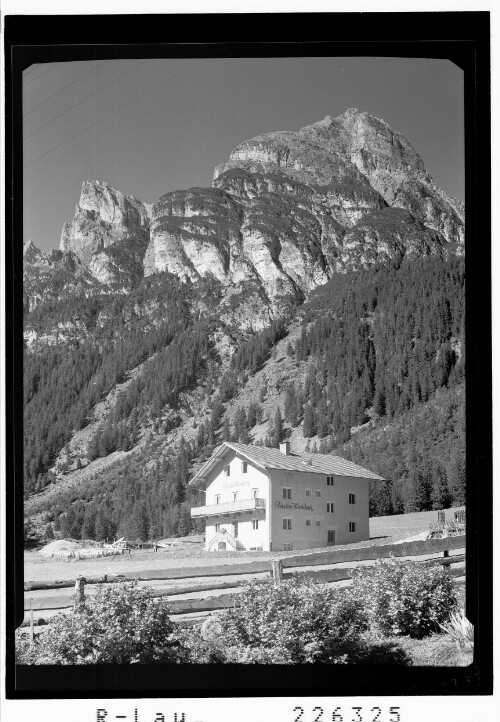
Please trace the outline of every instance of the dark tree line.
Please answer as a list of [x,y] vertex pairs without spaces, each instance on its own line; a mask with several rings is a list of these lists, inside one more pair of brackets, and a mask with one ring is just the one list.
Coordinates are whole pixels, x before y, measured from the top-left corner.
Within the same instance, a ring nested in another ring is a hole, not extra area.
[[187,485],[190,475],[190,466],[193,448],[182,439],[174,457],[158,459],[151,468],[146,469],[137,462],[131,461],[108,477],[100,478],[99,483],[90,486],[76,495],[68,492],[62,495],[58,505],[52,512],[51,530],[58,532],[65,538],[105,540],[122,537],[132,541],[143,541],[181,535],[202,531],[200,522],[191,519],[190,509],[195,503],[196,492]]
[[[126,373],[179,338],[192,322],[187,301],[187,289],[174,277],[166,274],[159,279],[148,280],[130,296],[106,296],[94,298],[77,298],[69,302],[50,301],[40,305],[29,316],[25,324],[43,326],[40,331],[50,332],[54,323],[69,320],[71,312],[84,320],[91,333],[82,336],[68,344],[50,345],[34,353],[24,352],[24,486],[26,495],[42,488],[51,481],[48,472],[58,454],[74,433],[87,424],[91,410],[114,386],[126,379]],[[134,428],[130,423],[127,430],[119,429],[122,436],[133,438]],[[119,432],[110,431],[106,444],[110,449],[113,445],[112,438]],[[156,316],[147,310],[153,301],[156,308]],[[120,441],[115,442],[115,447],[130,442]],[[186,374],[194,373],[191,365]]]
[[[375,485],[372,491],[372,515],[438,508],[463,502],[465,485],[463,402],[440,406],[433,401],[462,388],[464,371],[464,261],[428,258],[337,276],[316,292],[305,306],[301,336],[286,349],[298,369],[271,421],[266,444],[276,446],[299,424],[305,438],[319,437],[310,449],[324,453],[337,452],[383,475],[389,482]],[[51,347],[35,355],[26,354],[25,463],[27,493],[47,484],[47,470],[74,431],[86,424],[91,408],[133,367],[146,360],[141,373],[120,395],[113,412],[89,443],[88,454],[91,459],[134,446],[143,427],[151,422],[165,432],[177,424],[175,416],[184,392],[202,383],[211,407],[210,417],[197,425],[196,436],[190,444],[183,443],[174,457],[156,460],[152,471],[129,460],[99,481],[89,497],[63,498],[53,522],[53,531],[63,524],[68,536],[152,538],[187,533],[197,528],[189,516],[189,507],[196,502],[187,483],[190,464],[208,457],[217,443],[227,440],[249,443],[252,429],[263,420],[260,402],[238,406],[230,417],[225,406],[270,356],[277,342],[287,334],[287,319],[242,340],[226,372],[221,377],[220,362],[209,340],[217,322],[190,313],[184,290],[174,279],[151,280],[133,310],[126,299],[118,298],[89,305],[89,323],[94,324],[90,337],[68,348]],[[157,308],[159,287],[168,287],[168,313]],[[367,423],[374,427],[351,435],[351,429]]]

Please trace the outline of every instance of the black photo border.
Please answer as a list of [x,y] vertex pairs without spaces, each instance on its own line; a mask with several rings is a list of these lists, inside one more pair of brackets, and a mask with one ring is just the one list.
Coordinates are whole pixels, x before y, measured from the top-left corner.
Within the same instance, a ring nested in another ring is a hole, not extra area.
[[[376,13],[218,14],[194,15],[8,16],[4,18],[6,178],[5,198],[6,340],[6,575],[6,698],[13,699],[184,697],[453,695],[492,694],[493,649],[492,484],[491,298],[490,35],[490,12]],[[448,59],[463,69],[465,86],[466,244],[467,585],[465,610],[476,631],[474,663],[466,668],[408,667],[237,665],[146,665],[70,667],[16,666],[14,662],[14,630],[23,615],[23,510],[22,479],[23,434],[22,415],[22,223],[23,191],[22,162],[22,71],[33,63],[130,58],[307,57],[311,56],[415,57]]]

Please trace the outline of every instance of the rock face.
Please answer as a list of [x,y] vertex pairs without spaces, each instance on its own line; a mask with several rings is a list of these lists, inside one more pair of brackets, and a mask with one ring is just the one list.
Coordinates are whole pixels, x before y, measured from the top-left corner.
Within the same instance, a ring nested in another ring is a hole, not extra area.
[[425,170],[423,161],[405,138],[392,130],[385,122],[352,108],[337,118],[330,117],[295,132],[285,131],[266,134],[245,142],[233,150],[227,163],[215,167],[213,189],[196,189],[168,194],[153,206],[150,243],[145,258],[145,275],[166,269],[193,279],[211,273],[226,286],[241,282],[258,284],[272,305],[303,297],[313,288],[325,282],[335,272],[364,267],[409,254],[424,255],[454,252],[463,244],[464,228],[463,206],[439,189]]
[[60,244],[61,251],[71,251],[81,262],[87,266],[94,277],[102,283],[109,284],[121,283],[128,284],[138,281],[143,276],[142,260],[149,241],[149,217],[150,207],[131,196],[117,191],[108,184],[97,181],[87,181],[82,184],[80,200],[77,205],[73,222],[63,225]]
[[[464,232],[464,205],[446,195],[426,172],[422,159],[403,136],[391,129],[384,121],[352,108],[336,118],[328,117],[296,132],[284,131],[265,134],[242,143],[233,150],[227,162],[216,167],[212,188],[196,188],[164,194],[152,207],[99,181],[85,181],[73,221],[63,227],[60,249],[100,284],[126,289],[138,284],[143,277],[166,270],[192,282],[211,275],[222,285],[224,294],[221,309],[234,314],[241,304],[253,314],[260,308],[259,326],[283,310],[301,301],[312,289],[326,282],[332,273],[355,269],[407,255],[462,253]],[[25,256],[28,266],[45,262],[30,247]]]
[[77,294],[91,295],[101,286],[91,273],[71,251],[65,252],[54,250],[46,254],[39,250],[30,239],[23,247],[23,303],[26,311],[31,311],[41,302],[47,300],[58,300]]

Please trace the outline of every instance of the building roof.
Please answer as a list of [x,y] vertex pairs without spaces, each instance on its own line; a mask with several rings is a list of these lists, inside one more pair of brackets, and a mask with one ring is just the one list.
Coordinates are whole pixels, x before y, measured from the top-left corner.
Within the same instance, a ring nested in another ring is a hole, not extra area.
[[307,453],[296,453],[284,454],[278,449],[254,445],[240,444],[229,442],[225,442],[214,450],[212,455],[195,474],[191,480],[191,484],[204,480],[215,464],[231,449],[246,458],[254,464],[264,470],[276,469],[339,476],[379,480],[384,481],[382,477],[356,464],[340,457],[327,454]]

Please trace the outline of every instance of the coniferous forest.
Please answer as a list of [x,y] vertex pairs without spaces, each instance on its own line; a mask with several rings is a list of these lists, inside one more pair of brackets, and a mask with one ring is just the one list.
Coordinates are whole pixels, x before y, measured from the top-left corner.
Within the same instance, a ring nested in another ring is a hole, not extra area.
[[[144,540],[201,531],[200,522],[191,521],[189,508],[200,503],[187,484],[195,465],[205,459],[222,439],[252,444],[258,424],[267,423],[266,445],[275,445],[298,430],[310,450],[344,456],[384,476],[388,481],[374,486],[371,495],[371,515],[377,515],[445,508],[465,501],[465,442],[464,341],[465,287],[463,259],[432,257],[406,259],[334,276],[291,315],[278,318],[260,332],[244,332],[220,318],[216,311],[221,289],[212,278],[196,286],[165,273],[146,278],[133,292],[47,300],[26,314],[26,326],[43,335],[62,328],[60,340],[25,352],[24,417],[25,447],[25,493],[50,529],[74,538],[106,539],[115,535]],[[130,453],[83,484],[60,490],[56,502],[45,500],[42,492],[54,482],[54,463],[76,433],[92,423],[93,431],[77,464],[85,465],[119,451]],[[269,414],[262,411],[267,392],[263,387],[260,398],[246,401],[245,389],[258,372],[272,363],[278,342],[286,345],[286,355],[296,371]],[[153,456],[154,440],[164,437],[197,414],[195,398],[211,411],[196,427],[196,434]],[[96,424],[94,410],[112,392],[117,398]]]

